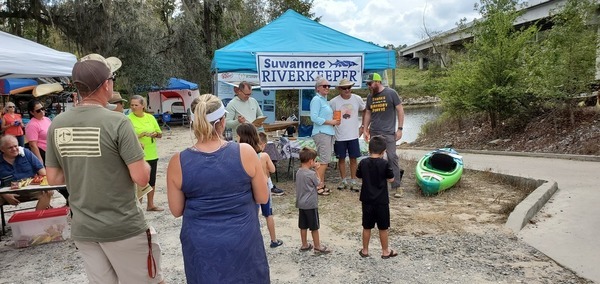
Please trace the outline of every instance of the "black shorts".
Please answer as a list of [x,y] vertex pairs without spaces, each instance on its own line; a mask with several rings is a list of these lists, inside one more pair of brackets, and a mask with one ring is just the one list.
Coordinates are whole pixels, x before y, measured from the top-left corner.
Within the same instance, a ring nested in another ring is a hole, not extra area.
[[334,144],[334,151],[336,155],[337,158],[341,160],[346,158],[346,153],[351,158],[357,158],[361,156],[359,140],[357,139],[353,139],[355,140],[341,141],[335,141]]
[[298,224],[299,228],[303,230],[305,229],[309,229],[312,231],[318,230],[320,226],[319,223],[318,209],[299,209],[299,220]]
[[368,204],[362,203],[362,225],[364,229],[373,229],[376,223],[379,230],[387,230],[390,226],[390,215],[389,204]]
[[155,160],[149,160],[147,161],[151,168],[150,174],[149,185],[153,187],[155,187],[156,177],[157,171],[157,167],[158,159],[153,159]]

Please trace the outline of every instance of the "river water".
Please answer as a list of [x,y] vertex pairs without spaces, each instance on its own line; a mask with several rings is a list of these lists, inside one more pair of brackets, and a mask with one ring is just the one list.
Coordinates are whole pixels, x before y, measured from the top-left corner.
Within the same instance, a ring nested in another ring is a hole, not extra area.
[[442,108],[438,106],[414,106],[416,107],[409,106],[405,106],[404,109],[405,116],[403,130],[403,135],[399,143],[407,142],[408,143],[414,142],[417,138],[421,130],[421,126],[428,122],[436,119],[440,116],[442,112]]

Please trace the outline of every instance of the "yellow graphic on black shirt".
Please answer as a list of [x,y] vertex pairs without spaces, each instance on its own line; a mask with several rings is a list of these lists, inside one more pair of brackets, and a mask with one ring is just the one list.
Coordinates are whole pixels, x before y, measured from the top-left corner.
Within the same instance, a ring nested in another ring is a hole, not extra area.
[[388,103],[385,96],[379,96],[381,97],[376,97],[372,98],[371,111],[371,112],[375,113],[376,112],[384,112],[386,109],[388,105]]

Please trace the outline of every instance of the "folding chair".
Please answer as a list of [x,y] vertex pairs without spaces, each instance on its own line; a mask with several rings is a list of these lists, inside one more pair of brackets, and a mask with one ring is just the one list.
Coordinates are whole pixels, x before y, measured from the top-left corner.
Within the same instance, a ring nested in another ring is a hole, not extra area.
[[162,123],[163,121],[162,127],[164,127],[168,130],[171,131],[171,129],[169,125],[167,124],[171,122],[171,114],[164,112],[166,113],[162,113]]

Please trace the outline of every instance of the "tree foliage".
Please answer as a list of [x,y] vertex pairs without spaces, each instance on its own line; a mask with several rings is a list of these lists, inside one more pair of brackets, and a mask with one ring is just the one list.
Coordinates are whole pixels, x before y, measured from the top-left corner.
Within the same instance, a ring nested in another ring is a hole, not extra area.
[[554,27],[545,32],[543,40],[535,48],[525,63],[526,67],[523,76],[528,87],[528,92],[532,93],[550,105],[554,106],[565,104],[571,106],[568,102],[573,96],[590,91],[590,84],[594,79],[596,68],[597,36],[596,13],[594,1],[590,0],[568,0],[562,10],[554,11],[551,20]]
[[107,56],[118,56],[123,62],[116,88],[125,93],[139,92],[148,86],[164,84],[167,78],[175,76],[199,83],[203,92],[210,91],[210,66],[214,51],[257,30],[290,8],[306,16],[314,18],[314,14],[310,12],[313,0],[184,0],[180,1],[172,0],[6,0],[5,4],[0,4],[0,29],[19,36],[27,38],[57,49],[74,53],[79,57],[89,53],[97,53]]
[[518,76],[524,49],[534,37],[536,30],[535,26],[517,30],[512,24],[519,15],[516,0],[482,0],[479,9],[483,19],[474,23],[473,28],[474,42],[466,44],[467,53],[466,58],[449,69],[449,76],[447,82],[447,91],[443,93],[451,104],[451,108],[460,111],[484,111],[488,115],[492,128],[496,129],[500,121],[515,114],[516,110],[515,98],[521,93],[519,77]]
[[528,115],[539,111],[550,102],[565,102],[571,95],[586,91],[594,76],[596,49],[596,25],[592,25],[591,19],[595,12],[592,0],[568,0],[564,8],[553,12],[550,19],[553,28],[544,32],[539,31],[538,25],[522,26],[516,28],[513,24],[520,15],[517,0],[480,0],[480,5],[476,6],[483,17],[472,25],[473,42],[465,44],[466,52],[454,58],[443,84],[444,89],[441,94],[448,110],[455,115],[483,112],[487,113],[492,129],[499,135],[499,126],[508,121],[515,121],[523,115]]

